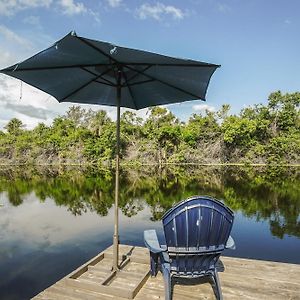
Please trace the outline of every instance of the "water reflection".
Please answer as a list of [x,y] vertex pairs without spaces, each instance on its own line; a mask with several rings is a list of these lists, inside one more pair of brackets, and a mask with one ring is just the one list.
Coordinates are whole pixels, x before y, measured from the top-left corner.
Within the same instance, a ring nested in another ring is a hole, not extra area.
[[[93,168],[29,168],[0,169],[0,299],[12,300],[19,299],[29,299],[76,268],[111,244],[113,231],[114,175],[113,170],[101,170]],[[199,168],[173,168],[164,168],[135,170],[128,168],[123,168],[121,176],[120,215],[120,233],[121,243],[143,246],[143,229],[155,228],[162,238],[161,217],[164,212],[177,202],[195,194],[208,194],[222,199],[237,212],[232,232],[237,245],[237,250],[223,254],[234,256],[296,263],[300,263],[299,253],[300,249],[300,189],[300,169],[228,168],[203,167]]]
[[[194,168],[177,168],[161,168],[142,170],[123,169],[121,174],[120,209],[125,216],[132,217],[147,207],[151,208],[151,221],[159,220],[164,212],[177,202],[190,196],[200,194],[207,194],[220,198],[235,211],[240,212],[246,217],[255,218],[257,222],[262,221],[267,221],[272,235],[281,239],[286,235],[300,237],[300,221],[299,217],[300,211],[300,173],[298,168],[287,168],[275,169],[227,167],[219,168],[208,167]],[[74,215],[81,215],[87,212],[95,212],[101,216],[106,216],[114,202],[114,179],[112,170],[91,168],[61,168],[53,169],[38,168],[30,169],[19,168],[13,169],[0,170],[0,192],[6,193],[10,203],[14,206],[22,206],[25,198],[33,192],[41,202],[45,202],[47,198],[53,199],[56,205],[65,207]]]

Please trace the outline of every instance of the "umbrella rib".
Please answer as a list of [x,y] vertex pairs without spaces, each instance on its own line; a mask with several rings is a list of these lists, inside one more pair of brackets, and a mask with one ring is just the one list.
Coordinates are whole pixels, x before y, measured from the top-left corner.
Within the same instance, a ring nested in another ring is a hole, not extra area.
[[177,87],[162,80],[156,78],[150,75],[146,74],[127,65],[126,68],[131,69],[129,70],[135,71],[155,81],[157,81],[163,84],[180,91],[191,96],[197,98],[195,99],[200,99],[204,100],[199,96],[185,90],[181,88]]
[[[100,78],[107,82],[109,85],[114,86],[115,86],[115,83],[114,83],[107,79],[101,76],[103,75],[100,75],[100,77]],[[89,70],[84,68],[83,66],[81,69],[95,76],[97,76],[99,75]]]
[[142,81],[132,83],[130,84],[126,84],[129,86],[137,85],[141,84],[156,81],[153,79],[150,79]]
[[63,101],[69,97],[73,95],[88,85],[92,82],[95,81],[103,75],[109,72],[110,70],[111,72],[111,68],[109,69],[108,69],[103,72],[98,76],[95,78],[94,78],[78,88],[73,91],[67,95],[62,99],[59,101]]
[[125,80],[125,83],[127,86],[132,99],[132,101],[136,109],[138,109],[137,105],[134,99],[133,93],[131,88],[128,84],[127,77],[125,73],[123,71],[122,74]]
[[24,71],[38,71],[49,70],[62,69],[81,68],[87,67],[102,66],[108,66],[107,62],[106,64],[80,64],[72,65],[54,66],[41,67],[27,68],[18,68],[20,67],[15,68],[15,65],[10,68],[6,69],[0,70],[1,72],[6,71],[13,71],[11,72],[17,71],[15,72]]
[[[128,82],[140,75],[141,74],[137,73],[132,76],[127,80]],[[150,68],[151,67],[153,66],[149,65],[147,67],[140,71],[144,72]]]
[[110,86],[114,86],[114,87],[116,86],[106,82],[104,82],[97,80],[96,80],[93,82],[106,85]]
[[[9,71],[13,72],[15,70],[16,72],[27,71],[49,70],[56,69],[80,68],[86,67],[103,66],[108,66],[108,64],[107,63],[103,64],[99,63],[100,64],[94,63],[92,64],[78,64],[74,65],[54,66],[40,67],[28,68],[30,67],[21,68],[17,67],[17,69],[15,69],[16,65],[13,66],[9,68],[0,70],[2,72]],[[183,64],[181,63],[175,64],[161,63],[163,64],[153,63],[145,63],[123,62],[119,62],[113,58],[108,55],[105,55],[108,57],[113,60],[118,64],[123,65],[127,65],[129,64],[135,66],[143,66],[147,65],[147,67],[158,66],[179,67],[215,67],[219,69],[220,65],[208,64],[202,64],[204,65],[196,64]],[[95,47],[98,50],[103,54],[105,54],[99,48]]]
[[116,87],[116,84],[101,76],[97,77],[100,78],[107,82],[107,84],[108,84],[112,86]]
[[90,47],[99,52],[103,55],[110,59],[111,60],[112,60],[118,64],[120,64],[119,61],[118,61],[114,58],[109,55],[99,48],[95,46],[86,40],[82,38],[77,36],[78,39]]

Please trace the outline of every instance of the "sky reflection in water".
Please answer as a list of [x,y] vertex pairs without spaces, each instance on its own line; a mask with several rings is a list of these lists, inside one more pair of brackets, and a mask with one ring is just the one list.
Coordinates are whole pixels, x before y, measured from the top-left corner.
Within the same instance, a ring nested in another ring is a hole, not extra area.
[[[60,170],[8,170],[0,170],[0,299],[27,299],[62,277],[111,244],[113,231],[113,202],[114,180],[112,171],[72,169]],[[120,217],[120,242],[143,246],[143,230],[151,228],[157,229],[162,239],[162,231],[160,221],[162,214],[175,203],[192,195],[205,194],[220,198],[236,212],[236,216],[232,234],[236,240],[237,251],[226,251],[226,255],[295,263],[300,263],[300,196],[300,178],[298,169],[263,170],[259,169],[224,168],[203,168],[199,169],[178,169],[168,170],[164,169],[135,171],[129,169],[123,171],[121,178]]]

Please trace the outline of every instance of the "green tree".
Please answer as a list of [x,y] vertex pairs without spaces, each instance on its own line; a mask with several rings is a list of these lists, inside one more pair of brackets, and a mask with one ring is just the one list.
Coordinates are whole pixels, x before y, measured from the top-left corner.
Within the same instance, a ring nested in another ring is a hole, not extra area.
[[112,122],[110,118],[108,116],[106,111],[102,110],[95,112],[94,114],[90,116],[88,125],[88,129],[95,135],[99,137],[100,137],[104,130],[105,126],[110,125]]
[[81,106],[71,106],[65,115],[65,118],[73,122],[75,125],[77,127],[86,125],[85,122],[86,115],[87,113],[85,109],[80,107]]
[[173,113],[169,111],[165,108],[156,106],[149,109],[149,116],[146,122],[145,122],[143,130],[146,138],[152,141],[156,157],[159,162],[165,162],[168,155],[172,154],[178,145],[180,138],[181,132],[180,123]]
[[197,147],[200,142],[206,141],[206,142],[215,140],[219,136],[220,132],[219,125],[217,121],[217,115],[213,112],[206,111],[205,115],[197,114],[193,114],[184,128],[183,133],[183,138],[186,143],[192,147]]
[[270,112],[270,116],[272,120],[272,127],[273,135],[276,136],[279,131],[286,131],[293,130],[295,126],[298,131],[299,129],[299,120],[300,116],[299,114],[300,98],[300,94],[299,92],[291,94],[288,93],[284,95],[279,91],[271,93],[268,99],[268,107]]
[[22,130],[24,126],[21,120],[17,119],[18,118],[14,118],[10,120],[4,127],[7,131],[9,134],[17,136],[17,135],[21,134]]
[[139,118],[136,113],[129,111],[125,111],[121,116],[120,122],[121,124],[122,135],[123,137],[126,141],[126,143],[130,143],[136,146],[136,142],[142,137],[142,124],[143,120],[140,116]]

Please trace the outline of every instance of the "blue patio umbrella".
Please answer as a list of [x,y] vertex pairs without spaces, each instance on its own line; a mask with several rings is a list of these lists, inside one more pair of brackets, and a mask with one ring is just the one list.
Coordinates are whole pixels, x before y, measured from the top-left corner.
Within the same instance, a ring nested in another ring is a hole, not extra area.
[[117,119],[116,134],[117,138],[116,151],[115,214],[113,245],[113,270],[117,272],[119,265],[118,259],[119,255],[118,214],[119,188],[119,152],[120,130],[120,106],[137,110],[148,107],[158,105],[175,103],[199,99],[204,100],[210,79],[219,65],[192,60],[176,58],[139,50],[122,47],[109,43],[80,37],[73,31],[55,43],[50,47],[19,63],[1,70],[0,72],[19,79],[53,96],[60,102],[66,102],[107,105],[117,107]]

